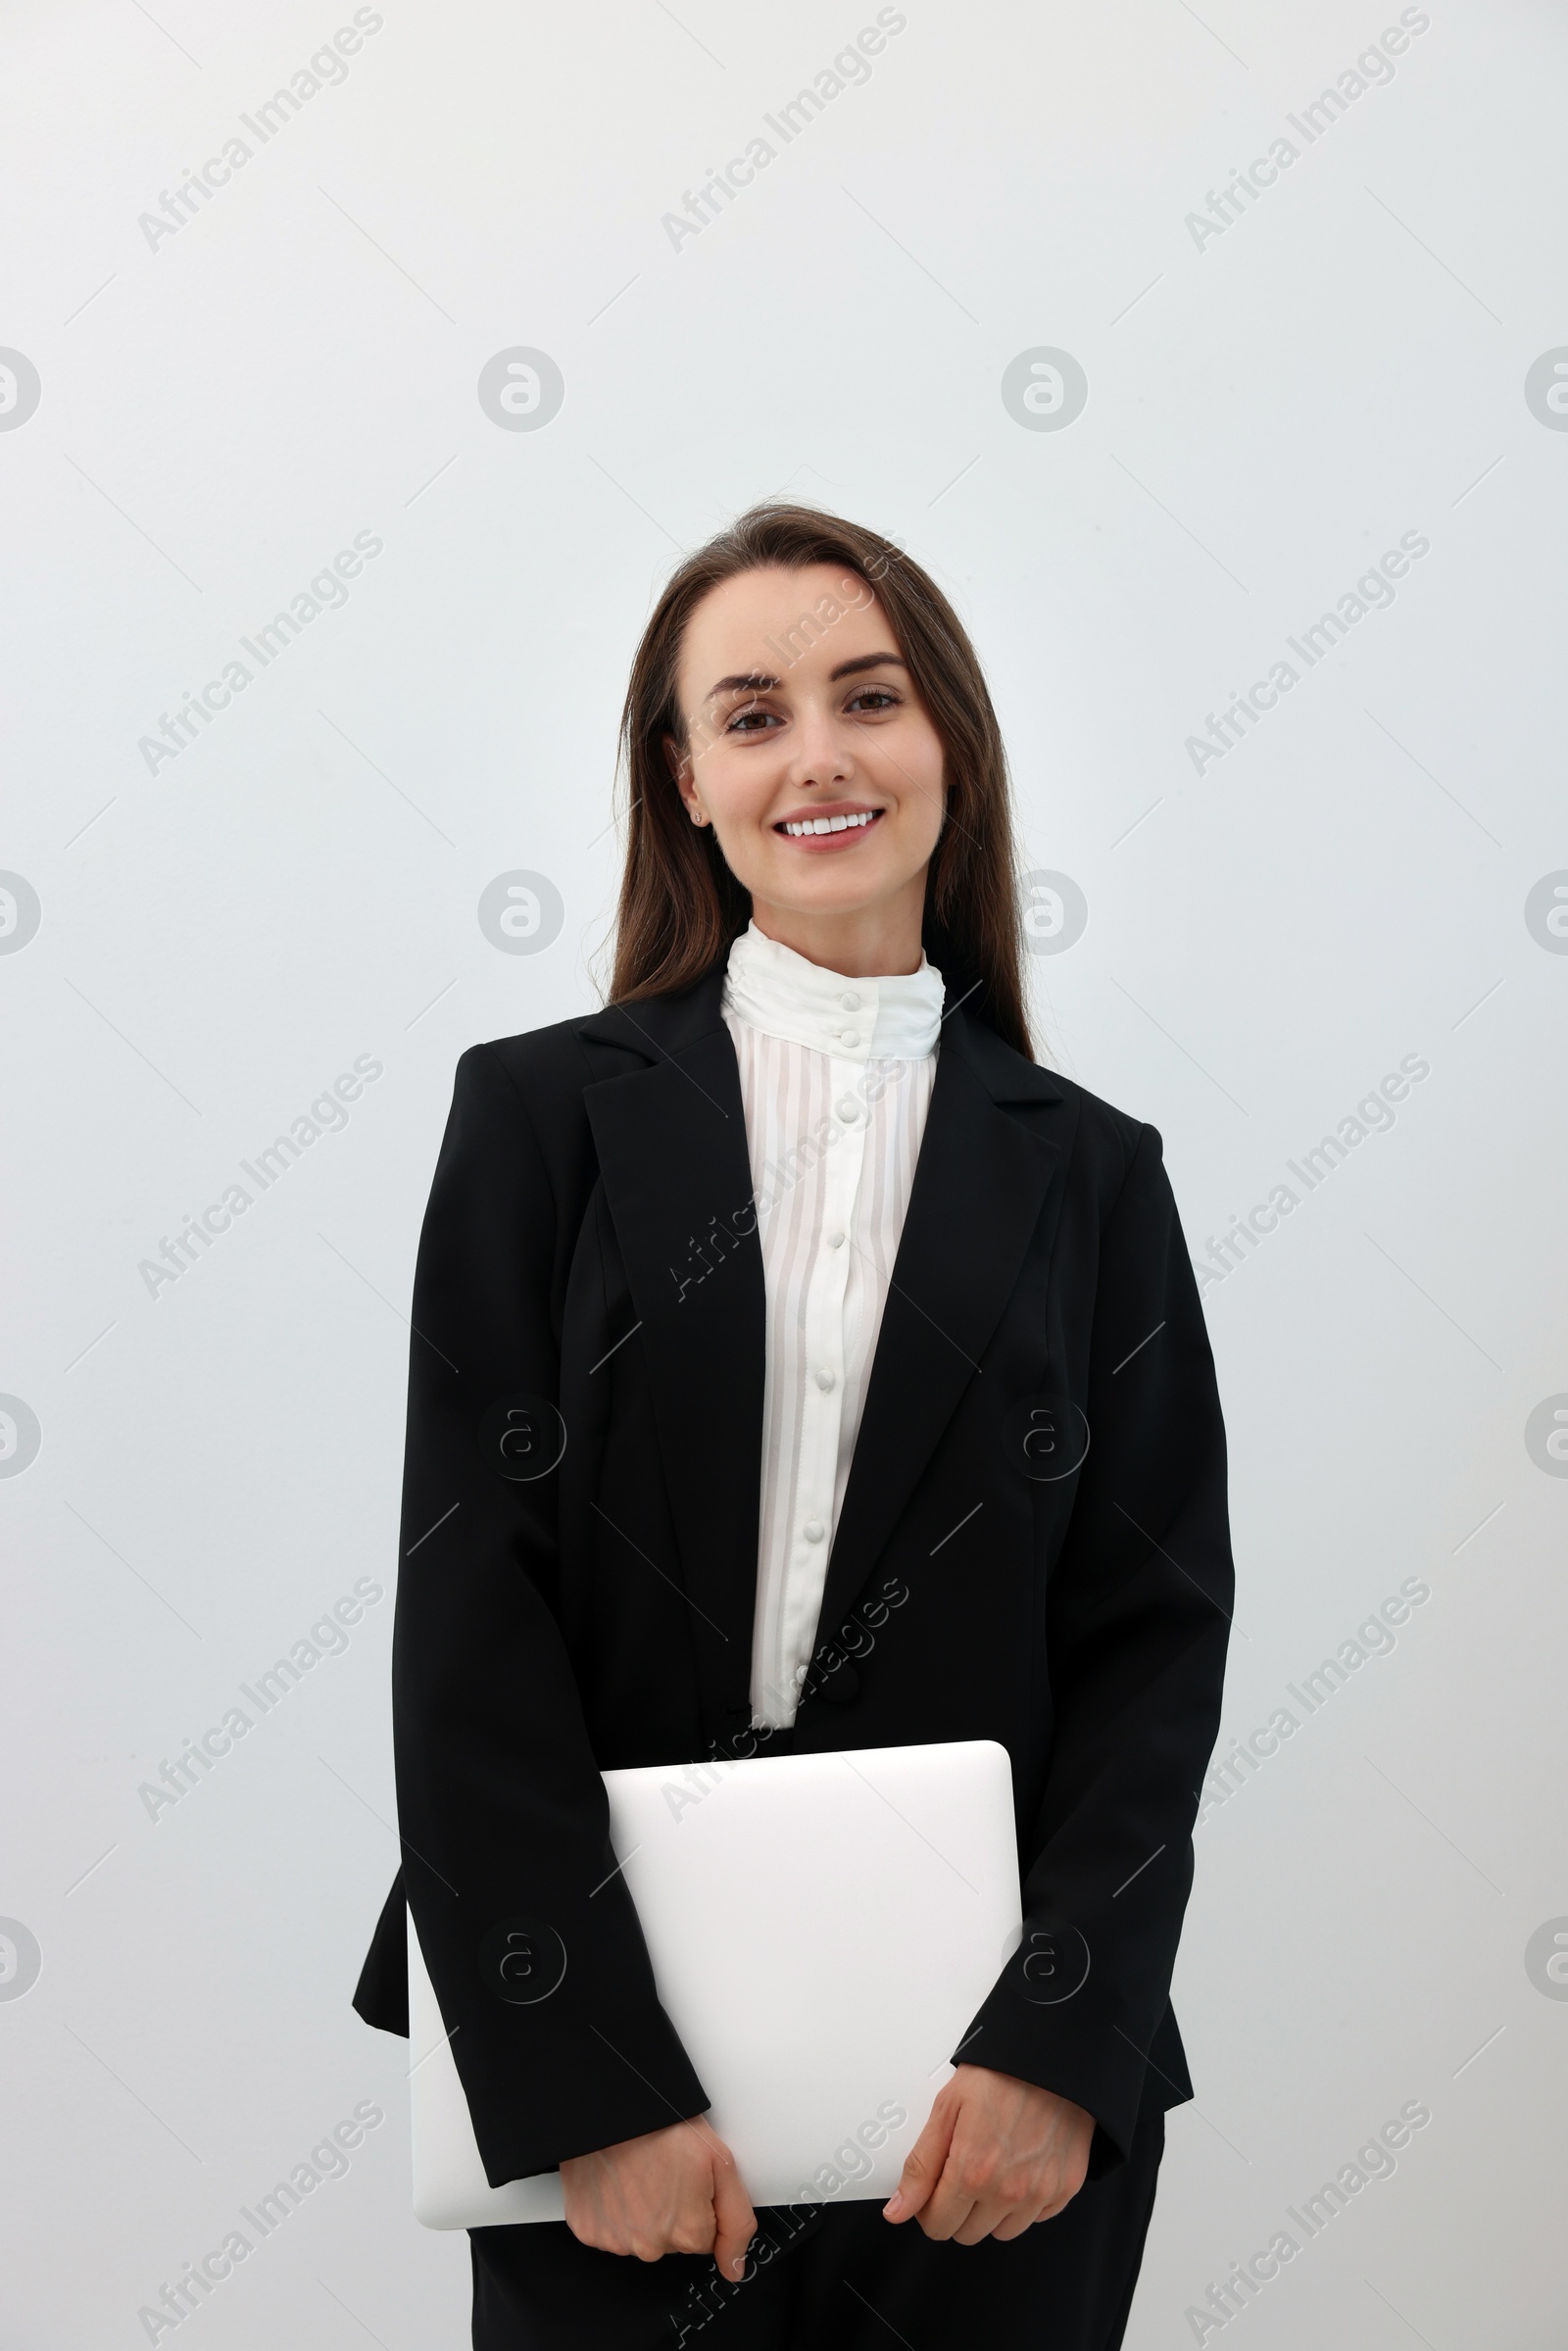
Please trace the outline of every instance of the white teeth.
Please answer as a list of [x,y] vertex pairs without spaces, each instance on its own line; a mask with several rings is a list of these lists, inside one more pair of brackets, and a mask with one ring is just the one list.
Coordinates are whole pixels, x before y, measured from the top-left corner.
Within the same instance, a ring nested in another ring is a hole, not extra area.
[[853,814],[811,818],[786,823],[781,829],[790,837],[802,837],[808,834],[821,834],[864,827],[871,822],[876,811],[864,811]]

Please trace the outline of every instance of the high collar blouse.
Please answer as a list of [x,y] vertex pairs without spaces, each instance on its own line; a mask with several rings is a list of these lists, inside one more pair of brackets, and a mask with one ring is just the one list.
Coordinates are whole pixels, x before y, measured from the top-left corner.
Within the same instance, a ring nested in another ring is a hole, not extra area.
[[916,973],[854,979],[819,967],[760,932],[754,922],[731,948],[721,1008],[736,1047],[764,1273],[766,1340],[758,1570],[751,1689],[754,1723],[781,1728],[793,1723],[813,1647],[828,1560],[849,1476],[874,1352],[934,1083],[944,994],[942,975],[924,959]]

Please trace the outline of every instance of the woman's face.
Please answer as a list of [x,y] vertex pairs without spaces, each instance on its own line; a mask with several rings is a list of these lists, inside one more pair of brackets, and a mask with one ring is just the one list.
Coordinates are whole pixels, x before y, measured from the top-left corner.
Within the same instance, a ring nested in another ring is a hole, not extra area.
[[688,741],[665,746],[688,813],[713,825],[726,864],[752,897],[760,925],[792,945],[803,924],[823,945],[822,922],[908,936],[917,962],[926,870],[942,826],[945,797],[943,745],[906,670],[899,644],[868,582],[832,564],[795,569],[763,567],[710,590],[688,622],[679,662],[679,696]]

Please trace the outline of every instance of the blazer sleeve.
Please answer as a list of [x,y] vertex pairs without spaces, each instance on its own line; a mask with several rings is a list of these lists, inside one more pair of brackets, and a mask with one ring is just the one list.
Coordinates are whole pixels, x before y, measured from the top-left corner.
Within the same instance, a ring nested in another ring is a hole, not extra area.
[[[509,1071],[488,1046],[464,1054],[419,1245],[415,1289],[393,1685],[398,1811],[407,1896],[492,2185],[555,2168],[560,2161],[699,2114],[710,2102],[659,2000],[639,1921],[610,1842],[607,1799],[554,1601],[558,1561],[558,1475],[545,1465],[562,1441],[558,1339],[552,1311],[558,1254],[570,1249],[533,1126]],[[537,1464],[544,1473],[521,1479],[501,1473]]]
[[1154,1129],[1145,1126],[1102,1238],[1086,1396],[1090,1440],[1069,1523],[1046,1592],[1047,1659],[1055,1721],[1043,1803],[1024,1835],[1023,1941],[974,2023],[962,2056],[1068,2096],[1097,2118],[1092,2176],[1126,2157],[1143,2094],[1150,2050],[1165,2017],[1179,1932],[1193,1875],[1192,1828],[1202,1775],[1216,1735],[1234,1589],[1226,1497],[1226,1448],[1214,1370],[1194,1276]]

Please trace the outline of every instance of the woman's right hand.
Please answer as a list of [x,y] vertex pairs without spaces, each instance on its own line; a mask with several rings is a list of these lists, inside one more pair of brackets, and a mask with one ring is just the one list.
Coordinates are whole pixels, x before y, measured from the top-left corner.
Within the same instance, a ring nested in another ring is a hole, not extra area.
[[700,2117],[562,2162],[567,2226],[584,2245],[652,2262],[670,2252],[713,2255],[720,2277],[740,2279],[746,2251],[758,2222],[730,2152]]

